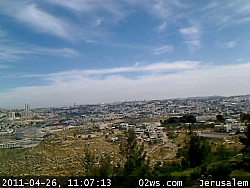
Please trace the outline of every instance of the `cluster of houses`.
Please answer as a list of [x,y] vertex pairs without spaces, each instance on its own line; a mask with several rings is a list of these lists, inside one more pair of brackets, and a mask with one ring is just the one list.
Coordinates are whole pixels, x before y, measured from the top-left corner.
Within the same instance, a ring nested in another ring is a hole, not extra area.
[[[115,126],[110,124],[104,123],[99,123],[95,126],[100,130],[113,129],[119,129],[123,130],[134,129],[135,137],[136,135],[137,140],[141,141],[152,142],[163,142],[166,137],[164,132],[163,131],[164,127],[161,127],[161,126],[160,122],[148,123],[143,123],[136,125],[132,125],[128,123],[124,123],[124,122]],[[118,141],[118,138],[112,138],[114,139],[110,141]]]
[[226,119],[225,123],[217,124],[214,125],[214,131],[217,132],[223,132],[230,133],[230,135],[233,135],[239,133],[244,133],[242,132],[246,131],[247,127],[246,126],[242,126],[237,120],[233,119]]
[[12,148],[16,147],[16,143],[12,141],[11,142],[3,143],[0,144],[0,149],[5,148]]
[[136,128],[135,129],[135,134],[138,140],[149,142],[164,142],[166,137],[166,135],[163,131],[164,127],[160,127],[160,125],[153,124],[149,125],[143,126]]
[[54,124],[46,124],[41,127],[46,130],[61,129],[65,130],[69,128],[70,124],[68,123],[58,123]]

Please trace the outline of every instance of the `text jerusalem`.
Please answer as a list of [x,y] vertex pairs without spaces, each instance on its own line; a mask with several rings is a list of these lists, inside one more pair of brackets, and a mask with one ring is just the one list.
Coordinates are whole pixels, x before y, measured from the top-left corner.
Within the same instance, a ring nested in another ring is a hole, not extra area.
[[249,182],[247,180],[243,181],[245,180],[237,180],[234,178],[231,179],[233,180],[210,180],[212,181],[206,180],[200,180],[200,186],[205,187],[209,187],[213,186],[220,187],[233,187],[231,186],[236,187],[234,186],[243,187],[247,187],[249,186]]

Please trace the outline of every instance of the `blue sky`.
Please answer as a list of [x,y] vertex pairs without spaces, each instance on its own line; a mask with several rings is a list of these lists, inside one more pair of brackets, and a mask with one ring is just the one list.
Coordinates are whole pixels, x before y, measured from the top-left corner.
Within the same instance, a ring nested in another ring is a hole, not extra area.
[[55,0],[24,0],[20,1],[8,0],[0,0],[0,108],[23,108],[25,102],[30,102],[31,108],[79,104],[102,103],[128,100],[161,99],[196,96],[248,94],[250,89],[250,59],[249,55],[250,43],[250,2],[245,0],[211,1],[188,0],[184,1],[172,0]]

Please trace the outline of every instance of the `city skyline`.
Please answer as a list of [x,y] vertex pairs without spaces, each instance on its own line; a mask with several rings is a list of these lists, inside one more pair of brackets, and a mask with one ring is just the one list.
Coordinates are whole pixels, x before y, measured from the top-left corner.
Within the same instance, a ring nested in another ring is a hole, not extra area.
[[23,104],[27,101],[32,104],[32,108],[78,104],[92,104],[131,100],[144,100],[178,98],[219,95],[223,96],[242,95],[250,93],[250,79],[249,75],[250,61],[248,50],[250,43],[249,33],[250,25],[250,2],[229,0],[225,2],[209,1],[194,2],[190,0],[183,2],[175,0],[165,1],[159,0],[153,1],[121,0],[117,1],[109,0],[104,2],[100,0],[84,1],[79,0],[73,1],[46,0],[40,1],[29,0],[19,1],[6,1],[0,0],[0,85],[0,108],[23,108]]

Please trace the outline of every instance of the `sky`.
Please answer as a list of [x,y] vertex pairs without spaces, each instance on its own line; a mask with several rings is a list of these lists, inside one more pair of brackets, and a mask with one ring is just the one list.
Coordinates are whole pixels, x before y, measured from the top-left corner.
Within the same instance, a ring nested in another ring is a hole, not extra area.
[[0,108],[24,108],[24,103],[29,102],[32,108],[43,107],[57,107],[76,104],[91,104],[124,101],[178,98],[219,95],[228,96],[250,93],[250,1],[242,0],[213,1],[209,0],[187,0],[183,1],[173,0],[56,0],[24,0],[20,1],[12,0],[0,0]]

